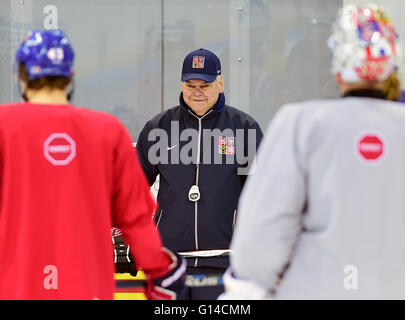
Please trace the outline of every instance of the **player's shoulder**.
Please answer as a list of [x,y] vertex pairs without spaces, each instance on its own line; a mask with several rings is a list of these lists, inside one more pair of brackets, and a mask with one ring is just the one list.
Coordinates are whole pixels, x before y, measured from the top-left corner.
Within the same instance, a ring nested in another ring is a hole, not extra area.
[[12,103],[0,104],[0,113],[6,113],[14,110],[23,108],[26,104],[27,103],[22,102],[18,102],[16,103]]
[[340,98],[325,98],[321,99],[316,99],[308,100],[297,102],[290,102],[283,105],[282,108],[289,110],[291,111],[289,112],[310,112],[310,110],[315,110],[321,108],[325,108],[331,107],[337,104],[341,103],[342,99]]
[[344,98],[335,98],[311,100],[294,104],[290,104],[289,108],[298,114],[302,114],[310,116],[318,115],[318,117],[322,115],[327,116],[344,115],[349,114],[373,112],[377,111],[381,113],[389,112],[387,113],[405,113],[404,105],[397,101],[393,101],[368,97],[346,97]]
[[24,111],[21,109],[26,109],[25,111],[45,113],[55,114],[62,114],[72,116],[76,115],[77,116],[89,119],[89,120],[93,119],[98,121],[113,122],[117,122],[118,118],[115,116],[106,112],[91,109],[71,104],[56,105],[50,104],[33,103],[25,102],[16,102],[18,103],[0,104],[0,113],[16,112],[16,113]]
[[292,117],[296,118],[307,117],[305,116],[311,117],[325,115],[331,112],[338,110],[336,107],[344,105],[343,99],[339,98],[325,98],[321,99],[316,99],[299,102],[295,102],[287,103],[281,106],[278,112],[286,117]]
[[298,102],[292,102],[281,105],[269,124],[269,126],[280,128],[293,127],[301,126],[303,123],[305,127],[311,127],[320,121],[323,122],[327,118],[333,118],[333,113],[338,109],[337,105],[341,104],[341,99],[331,98],[333,99],[316,99]]
[[75,107],[76,118],[82,126],[86,127],[88,131],[101,136],[105,136],[106,135],[114,139],[118,137],[118,139],[123,136],[131,136],[128,130],[118,117],[113,114],[107,112],[85,108]]
[[117,125],[121,126],[121,123],[117,116],[107,112],[91,109],[83,107],[75,106],[73,105],[75,112],[78,116],[83,118],[87,121],[97,123],[101,125],[102,124],[109,124],[117,126]]

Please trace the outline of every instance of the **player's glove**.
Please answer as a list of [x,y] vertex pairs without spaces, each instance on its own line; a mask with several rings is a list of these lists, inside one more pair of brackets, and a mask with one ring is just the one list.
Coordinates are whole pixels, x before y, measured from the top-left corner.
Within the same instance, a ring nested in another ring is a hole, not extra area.
[[172,262],[168,269],[166,273],[160,276],[154,278],[150,277],[147,273],[145,273],[147,280],[147,286],[145,294],[148,300],[180,300],[185,298],[186,292],[185,280],[186,278],[186,260],[176,253],[174,253],[164,247],[163,249],[171,258]]
[[137,275],[137,271],[135,263],[133,256],[130,252],[130,247],[125,243],[123,239],[121,230],[117,228],[113,228],[111,231],[112,240],[114,247],[114,260],[116,273],[128,273],[135,277]]
[[259,285],[252,281],[238,278],[234,275],[230,268],[228,268],[223,277],[225,292],[218,297],[218,300],[265,300],[272,299],[272,295],[270,291],[263,287],[264,286]]

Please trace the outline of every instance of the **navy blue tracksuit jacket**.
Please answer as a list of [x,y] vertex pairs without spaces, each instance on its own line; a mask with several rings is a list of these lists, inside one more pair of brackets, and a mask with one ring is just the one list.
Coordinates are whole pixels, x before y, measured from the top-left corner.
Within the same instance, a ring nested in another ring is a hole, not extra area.
[[[160,183],[158,195],[158,209],[155,216],[155,221],[160,232],[164,246],[178,252],[229,248],[236,219],[238,199],[247,176],[245,167],[251,167],[254,155],[263,135],[258,123],[251,117],[238,109],[225,105],[225,96],[221,93],[215,106],[203,116],[197,116],[185,103],[181,93],[179,105],[159,114],[147,122],[140,134],[136,146],[140,162],[151,185],[160,173]],[[187,259],[189,265],[200,266],[227,267],[229,263],[228,257],[217,258],[205,258]],[[197,184],[200,192],[200,199],[194,202],[189,199],[189,189]]]

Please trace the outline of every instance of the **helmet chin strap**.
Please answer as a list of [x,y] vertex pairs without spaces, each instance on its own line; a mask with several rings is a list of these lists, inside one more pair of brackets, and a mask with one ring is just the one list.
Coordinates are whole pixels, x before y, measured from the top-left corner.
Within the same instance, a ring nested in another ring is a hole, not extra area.
[[71,102],[73,98],[75,86],[74,80],[75,79],[71,78],[71,83],[69,84],[70,88],[70,89],[67,94],[67,98],[69,102]]
[[23,92],[22,87],[21,81],[18,81],[18,89],[21,96],[25,102],[28,102],[28,99],[26,93],[26,88]]

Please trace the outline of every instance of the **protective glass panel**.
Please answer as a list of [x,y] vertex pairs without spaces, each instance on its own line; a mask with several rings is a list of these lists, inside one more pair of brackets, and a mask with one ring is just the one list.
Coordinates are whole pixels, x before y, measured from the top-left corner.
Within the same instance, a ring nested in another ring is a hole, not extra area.
[[1,1],[0,21],[1,25],[0,37],[6,40],[1,49],[1,67],[6,69],[6,75],[2,75],[0,86],[5,84],[1,92],[0,102],[20,101],[17,84],[11,81],[11,69],[10,64],[14,64],[14,54],[24,35],[33,28],[49,29],[60,28],[66,32],[75,51],[75,90],[73,104],[107,112],[118,116],[130,131],[135,140],[146,121],[161,110],[161,43],[160,39],[161,21],[161,1],[151,0],[146,1],[122,0],[88,0],[84,1],[74,0],[69,1],[55,0],[50,5],[48,0],[13,0],[11,1]]
[[222,64],[222,73],[225,78],[225,93],[227,103],[250,114],[258,121],[264,130],[277,109],[283,103],[308,99],[338,96],[337,88],[329,71],[330,59],[330,52],[326,44],[332,24],[341,5],[341,0],[328,1],[312,0],[305,1],[295,0],[282,1],[276,0],[239,0],[205,1],[172,0],[163,7],[164,27],[164,109],[177,105],[180,91],[180,75],[183,59],[188,52],[201,47],[211,50],[219,56]]
[[225,81],[226,103],[249,113],[258,120],[264,131],[278,107],[286,102],[315,98],[338,96],[337,88],[329,71],[330,53],[326,45],[332,21],[342,4],[342,0],[286,0],[211,0],[207,1],[185,0],[104,0],[70,1],[54,0],[51,5],[48,0],[11,0],[0,2],[0,69],[0,103],[20,101],[19,89],[13,78],[15,52],[25,33],[33,28],[60,28],[66,31],[76,52],[75,75],[76,88],[73,102],[77,105],[116,114],[128,128],[135,141],[146,121],[161,111],[178,104],[181,68],[184,57],[190,51],[202,47],[212,50],[220,57]]

